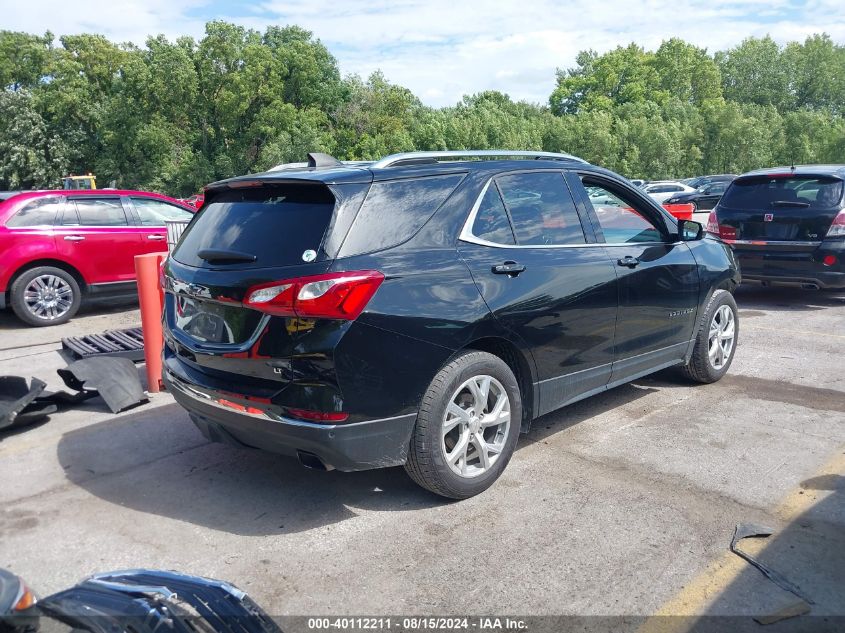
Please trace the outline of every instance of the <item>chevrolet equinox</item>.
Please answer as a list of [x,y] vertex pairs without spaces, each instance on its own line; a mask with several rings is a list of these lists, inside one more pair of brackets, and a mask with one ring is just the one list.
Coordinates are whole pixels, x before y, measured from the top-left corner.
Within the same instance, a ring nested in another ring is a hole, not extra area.
[[204,203],[161,270],[165,294],[164,382],[204,435],[211,440],[292,455],[309,467],[349,471],[403,465],[414,481],[441,496],[462,499],[482,492],[499,477],[532,420],[566,405],[662,369],[677,365],[693,382],[708,383],[721,379],[731,364],[738,340],[737,308],[732,294],[740,279],[730,248],[695,222],[674,219],[643,192],[618,175],[569,155],[519,151],[401,153],[373,162],[341,162],[324,154],[310,154],[308,163],[283,165],[266,173],[229,179],[206,187]]

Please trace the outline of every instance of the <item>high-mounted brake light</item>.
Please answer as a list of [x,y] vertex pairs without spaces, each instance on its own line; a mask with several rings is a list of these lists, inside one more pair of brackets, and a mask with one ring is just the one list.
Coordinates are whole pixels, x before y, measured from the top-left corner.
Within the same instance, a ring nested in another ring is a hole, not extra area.
[[248,290],[244,302],[247,307],[278,316],[296,316],[302,318],[321,318],[353,320],[359,316],[379,287],[384,279],[384,275],[377,271],[355,271],[351,272],[330,273],[274,282],[255,286]]
[[827,232],[826,237],[831,238],[845,237],[845,210],[841,210],[838,214],[831,225]]

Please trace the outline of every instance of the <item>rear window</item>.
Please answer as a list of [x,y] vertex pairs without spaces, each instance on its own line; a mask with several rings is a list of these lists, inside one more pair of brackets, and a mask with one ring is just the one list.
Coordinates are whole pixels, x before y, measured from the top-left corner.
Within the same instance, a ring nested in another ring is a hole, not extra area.
[[841,202],[843,191],[843,181],[829,177],[796,177],[790,178],[763,176],[755,176],[734,181],[721,200],[720,206],[735,209],[763,209],[783,207],[790,208],[828,209],[838,206]]
[[464,174],[457,174],[373,183],[343,244],[339,257],[343,257],[386,249],[408,240],[427,222],[463,179]]
[[174,259],[189,266],[206,266],[207,262],[197,256],[198,252],[205,249],[236,251],[256,256],[256,260],[250,267],[288,266],[314,260],[313,254],[305,255],[306,251],[316,251],[318,260],[322,257],[320,247],[333,213],[335,198],[325,185],[311,183],[228,190],[213,196],[198,214],[186,230],[173,254]]

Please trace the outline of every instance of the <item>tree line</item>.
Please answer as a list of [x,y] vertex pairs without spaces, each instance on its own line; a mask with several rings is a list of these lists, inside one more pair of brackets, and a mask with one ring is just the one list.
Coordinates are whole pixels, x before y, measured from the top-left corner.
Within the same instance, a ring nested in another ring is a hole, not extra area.
[[263,33],[223,21],[208,22],[202,39],[150,37],[143,46],[115,43],[96,33],[60,37],[0,30],[0,189],[59,187],[63,175],[94,172],[99,184],[158,191],[172,195],[189,195],[213,180],[263,170],[279,163],[303,160],[308,151],[323,151],[342,159],[374,159],[396,151],[505,148],[569,152],[633,178],[668,178],[718,172],[738,172],[778,164],[845,161],[845,48],[823,33],[782,47],[769,37],[746,39],[734,48],[713,54],[674,37],[652,52],[634,44],[604,53],[581,51],[573,67],[558,70],[556,86],[546,105],[514,101],[504,93],[489,91],[467,96],[453,107],[426,107],[410,90],[390,82],[379,71],[366,78],[341,76],[336,59],[310,32],[295,26],[269,26]]

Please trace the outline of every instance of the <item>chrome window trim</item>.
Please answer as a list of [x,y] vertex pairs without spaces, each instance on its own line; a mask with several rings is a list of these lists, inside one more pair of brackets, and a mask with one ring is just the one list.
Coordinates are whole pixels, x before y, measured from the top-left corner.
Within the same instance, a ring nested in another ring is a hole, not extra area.
[[788,241],[766,240],[736,240],[722,239],[725,243],[733,245],[736,244],[741,245],[764,246],[776,246],[780,245],[785,246],[794,246],[817,247],[821,245],[823,241]]
[[669,242],[660,241],[646,242],[631,242],[615,243],[599,242],[579,244],[544,245],[524,245],[495,243],[476,236],[472,233],[472,228],[481,203],[495,177],[491,177],[485,184],[475,202],[466,220],[458,237],[459,241],[495,248],[508,249],[538,249],[583,248],[587,247],[608,246],[616,247],[625,246],[674,245],[683,243],[683,241]]

